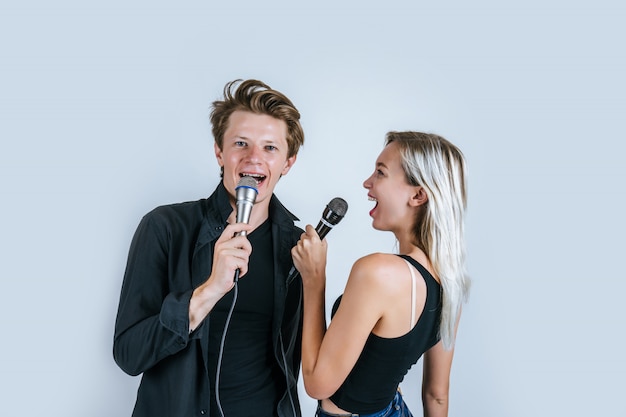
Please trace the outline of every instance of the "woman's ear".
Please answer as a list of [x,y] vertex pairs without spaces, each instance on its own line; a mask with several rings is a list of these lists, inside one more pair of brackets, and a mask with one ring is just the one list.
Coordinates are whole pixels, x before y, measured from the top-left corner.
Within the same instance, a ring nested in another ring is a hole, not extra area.
[[410,201],[411,206],[417,207],[418,206],[424,205],[428,200],[428,196],[425,190],[422,186],[416,186],[415,189],[414,193]]

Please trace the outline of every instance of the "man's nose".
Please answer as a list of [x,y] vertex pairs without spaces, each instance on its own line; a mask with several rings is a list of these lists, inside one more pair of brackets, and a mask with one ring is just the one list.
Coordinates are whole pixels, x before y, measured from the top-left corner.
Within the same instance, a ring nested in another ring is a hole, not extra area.
[[262,155],[262,150],[260,147],[256,146],[250,146],[249,149],[247,157],[249,160],[255,162],[260,160]]

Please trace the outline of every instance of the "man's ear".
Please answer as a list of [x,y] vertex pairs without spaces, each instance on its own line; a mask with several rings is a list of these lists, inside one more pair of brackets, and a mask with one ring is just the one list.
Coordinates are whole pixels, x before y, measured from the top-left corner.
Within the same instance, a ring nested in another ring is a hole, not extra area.
[[219,166],[223,168],[224,164],[222,156],[222,152],[217,143],[215,141],[214,144],[214,150],[217,161],[219,165]]
[[410,201],[410,205],[415,207],[423,205],[428,201],[428,196],[425,190],[422,186],[416,186],[415,189],[413,196],[412,196]]
[[287,174],[296,161],[297,157],[297,155],[295,155],[293,156],[288,158],[285,163],[283,170],[281,172],[281,177]]

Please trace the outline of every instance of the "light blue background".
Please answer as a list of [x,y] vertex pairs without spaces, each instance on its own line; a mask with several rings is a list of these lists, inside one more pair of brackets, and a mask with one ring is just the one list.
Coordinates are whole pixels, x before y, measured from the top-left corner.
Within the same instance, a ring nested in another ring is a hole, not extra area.
[[[130,416],[139,379],[126,376],[113,362],[111,351],[115,315],[129,241],[142,215],[158,205],[206,197],[219,181],[208,117],[211,102],[220,97],[224,83],[236,78],[258,78],[289,95],[300,109],[307,140],[294,168],[279,184],[276,194],[306,223],[316,224],[326,203],[336,195],[347,199],[350,208],[345,219],[329,236],[329,303],[341,292],[353,260],[372,251],[394,251],[392,235],[372,230],[363,181],[370,173],[387,131],[409,129],[437,132],[460,146],[468,158],[470,194],[467,233],[473,290],[461,324],[452,375],[450,416],[625,416],[626,365],[623,340],[624,324],[624,156],[626,97],[625,6],[619,1],[355,1],[318,1],[299,6],[290,1],[236,2],[186,1],[62,1],[3,1],[0,6],[0,253],[2,276],[0,371],[1,416]],[[416,416],[421,415],[419,366],[411,371],[402,388]],[[314,402],[302,391],[303,414],[313,416]]]

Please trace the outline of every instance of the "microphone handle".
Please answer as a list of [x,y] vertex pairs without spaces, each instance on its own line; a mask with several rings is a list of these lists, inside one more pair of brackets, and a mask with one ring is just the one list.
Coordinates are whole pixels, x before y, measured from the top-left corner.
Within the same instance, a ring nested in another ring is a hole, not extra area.
[[[333,226],[328,223],[324,221],[325,220],[321,218],[315,230],[318,234],[321,240],[325,238],[325,236],[329,233]],[[288,274],[287,282],[288,284],[299,275],[299,271],[293,265]]]
[[326,222],[322,219],[321,218],[316,228],[316,232],[317,232],[320,238],[320,240],[323,240],[328,233],[329,233],[333,226]]

